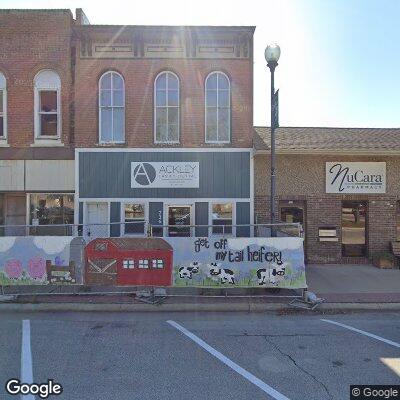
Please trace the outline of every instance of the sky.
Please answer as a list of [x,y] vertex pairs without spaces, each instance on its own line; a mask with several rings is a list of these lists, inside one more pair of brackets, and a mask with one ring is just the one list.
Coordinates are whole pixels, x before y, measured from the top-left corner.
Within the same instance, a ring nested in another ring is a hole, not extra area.
[[256,25],[254,41],[254,125],[270,124],[269,97],[270,78],[264,57],[264,50],[267,44],[275,42],[281,46],[281,56],[276,72],[276,86],[279,90],[279,117],[281,126],[375,127],[400,127],[400,0],[203,0],[199,1],[171,0],[132,1],[114,0],[110,3],[96,0],[0,0],[0,8],[70,8],[75,14],[75,8],[82,8],[92,24],[167,25]]

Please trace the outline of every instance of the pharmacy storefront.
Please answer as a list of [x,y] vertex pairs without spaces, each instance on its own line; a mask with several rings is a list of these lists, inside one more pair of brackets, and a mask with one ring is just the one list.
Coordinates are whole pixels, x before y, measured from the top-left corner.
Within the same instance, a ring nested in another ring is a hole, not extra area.
[[[347,264],[364,263],[390,250],[392,241],[400,240],[400,181],[398,177],[400,173],[400,156],[384,156],[288,154],[277,154],[277,210],[280,221],[289,223],[296,222],[302,224],[305,247],[305,256],[309,263],[342,263]],[[260,223],[268,222],[269,211],[265,200],[269,194],[268,184],[269,160],[268,155],[261,154],[255,156],[255,220]],[[262,182],[268,182],[263,187]]]
[[[149,223],[153,227],[153,236],[179,237],[200,236],[225,233],[234,236],[250,236],[251,227],[235,227],[235,225],[245,225],[253,222],[253,162],[251,149],[206,149],[164,149],[76,149],[76,170],[75,223],[82,224],[88,232],[83,232],[84,236],[145,236]],[[105,224],[97,226],[92,224]]]

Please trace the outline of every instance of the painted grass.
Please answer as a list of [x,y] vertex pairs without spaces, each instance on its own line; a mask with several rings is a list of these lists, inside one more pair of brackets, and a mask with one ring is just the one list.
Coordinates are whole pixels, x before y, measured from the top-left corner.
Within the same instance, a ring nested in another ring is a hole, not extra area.
[[287,272],[289,276],[291,275],[294,277],[280,281],[278,285],[264,284],[266,285],[259,285],[257,279],[256,269],[250,269],[250,275],[252,276],[236,280],[235,284],[221,283],[208,277],[205,277],[200,280],[179,279],[179,271],[180,265],[176,265],[174,268],[174,281],[173,286],[180,287],[196,287],[213,288],[217,287],[219,288],[242,287],[252,288],[256,287],[273,288],[292,288],[294,289],[307,287],[306,283],[305,274],[303,271],[293,274],[293,270],[289,268]]
[[32,279],[29,277],[24,275],[18,279],[11,279],[7,277],[5,273],[1,271],[0,274],[0,285],[8,286],[9,285],[40,285],[47,284],[47,281],[43,282],[44,281],[39,281]]

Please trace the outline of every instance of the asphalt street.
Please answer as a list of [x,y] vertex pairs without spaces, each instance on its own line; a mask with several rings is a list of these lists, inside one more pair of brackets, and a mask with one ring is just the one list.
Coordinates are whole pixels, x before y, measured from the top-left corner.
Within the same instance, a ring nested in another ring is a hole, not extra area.
[[400,313],[394,312],[340,314],[327,315],[315,314],[281,315],[263,313],[53,313],[0,313],[0,399],[13,400],[21,397],[5,393],[5,384],[10,378],[29,379],[26,371],[32,368],[33,382],[40,383],[53,379],[63,387],[63,393],[50,399],[110,400],[143,399],[257,399],[300,400],[349,399],[349,384],[400,384]]

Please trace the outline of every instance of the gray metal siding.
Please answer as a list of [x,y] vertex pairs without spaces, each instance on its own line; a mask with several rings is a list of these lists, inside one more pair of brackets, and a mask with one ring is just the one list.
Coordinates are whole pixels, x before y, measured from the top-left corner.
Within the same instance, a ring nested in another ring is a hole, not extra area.
[[[195,205],[195,225],[208,225],[208,206],[209,208],[208,202],[196,202]],[[199,228],[195,228],[195,236],[200,237],[204,236],[204,237],[208,236],[208,228],[206,227],[197,227]]]
[[121,233],[120,224],[119,224],[121,220],[121,203],[117,202],[111,202],[110,205],[110,221],[111,223],[116,222],[118,222],[118,224],[111,224],[110,227],[110,236],[113,237],[119,237]]
[[[179,152],[105,152],[79,152],[79,190],[80,198],[250,198],[250,152]],[[131,188],[131,162],[154,161],[198,161],[200,165],[199,188]]]
[[[250,203],[248,202],[240,202],[236,203],[236,223],[237,225],[246,224],[250,224]],[[250,227],[239,227],[239,225],[236,229],[236,236],[239,237],[249,237],[250,235]]]

